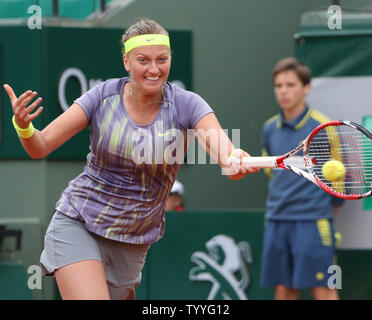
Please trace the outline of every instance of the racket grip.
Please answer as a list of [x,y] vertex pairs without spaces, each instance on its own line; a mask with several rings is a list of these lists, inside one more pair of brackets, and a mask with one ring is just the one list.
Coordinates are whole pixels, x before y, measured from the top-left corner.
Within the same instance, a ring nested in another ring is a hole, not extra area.
[[244,157],[243,160],[243,165],[248,167],[263,168],[276,168],[277,166],[276,157]]

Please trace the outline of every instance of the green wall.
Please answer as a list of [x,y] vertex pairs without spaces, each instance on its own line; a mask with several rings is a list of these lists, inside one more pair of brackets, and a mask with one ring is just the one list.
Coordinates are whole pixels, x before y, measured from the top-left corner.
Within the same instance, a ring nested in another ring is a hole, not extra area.
[[[74,161],[14,160],[0,160],[1,191],[0,202],[0,224],[6,225],[6,229],[22,229],[21,251],[14,251],[14,239],[8,238],[5,239],[3,249],[8,249],[0,253],[0,265],[2,262],[19,263],[24,266],[24,274],[30,266],[39,264],[39,260],[43,247],[44,236],[50,220],[52,216],[55,204],[60,194],[67,185],[67,183],[82,171],[84,162]],[[34,299],[55,299],[55,279],[43,277],[42,282],[42,290],[33,290],[32,295]],[[22,281],[12,284],[15,286],[20,286],[19,296],[9,297],[7,298],[23,299],[22,293],[25,287],[21,287]],[[5,283],[0,281],[0,290],[4,290]]]

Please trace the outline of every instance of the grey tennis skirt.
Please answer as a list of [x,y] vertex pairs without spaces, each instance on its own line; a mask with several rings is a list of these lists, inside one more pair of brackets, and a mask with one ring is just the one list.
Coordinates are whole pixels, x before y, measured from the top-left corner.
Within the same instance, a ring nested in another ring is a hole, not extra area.
[[141,273],[150,244],[128,244],[104,238],[93,233],[87,230],[83,221],[71,218],[66,215],[59,212],[55,212],[47,230],[44,241],[44,249],[41,255],[40,263],[43,275],[49,276],[53,276],[55,270],[70,264],[85,260],[98,260],[103,263],[107,282],[111,299],[135,299],[135,289],[141,280]]

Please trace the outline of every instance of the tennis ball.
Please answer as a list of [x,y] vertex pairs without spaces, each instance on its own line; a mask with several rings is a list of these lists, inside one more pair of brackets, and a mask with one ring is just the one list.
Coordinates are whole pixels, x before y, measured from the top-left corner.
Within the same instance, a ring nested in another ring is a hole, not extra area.
[[340,161],[334,160],[328,160],[322,167],[322,173],[323,175],[327,180],[332,182],[337,181],[343,178],[345,174],[346,170],[344,166]]

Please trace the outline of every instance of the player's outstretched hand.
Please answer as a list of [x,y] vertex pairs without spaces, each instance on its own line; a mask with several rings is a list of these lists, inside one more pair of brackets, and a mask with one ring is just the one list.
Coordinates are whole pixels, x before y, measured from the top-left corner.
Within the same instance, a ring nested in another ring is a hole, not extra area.
[[29,90],[27,91],[17,98],[13,90],[9,85],[5,84],[4,87],[8,95],[11,102],[13,111],[15,116],[15,121],[19,128],[27,128],[32,120],[39,116],[43,109],[44,108],[40,106],[35,112],[31,114],[32,111],[41,103],[42,99],[40,97],[37,99],[30,105],[31,100],[35,98],[37,94],[37,92]]

